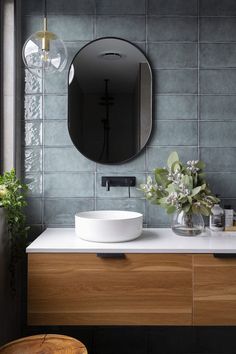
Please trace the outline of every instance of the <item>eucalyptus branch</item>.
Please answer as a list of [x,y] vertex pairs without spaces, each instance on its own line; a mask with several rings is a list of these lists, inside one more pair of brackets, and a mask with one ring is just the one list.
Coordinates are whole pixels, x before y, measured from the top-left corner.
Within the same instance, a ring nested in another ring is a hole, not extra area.
[[154,180],[148,175],[146,183],[140,185],[140,189],[144,194],[147,200],[155,204],[157,204],[166,209],[167,213],[170,214],[176,211],[183,211],[188,214],[201,214],[207,216],[211,214],[211,210],[214,204],[220,200],[211,192],[207,183],[203,172],[205,165],[202,161],[196,160],[187,161],[185,166],[179,159],[177,152],[172,152],[167,161],[167,167],[161,168],[156,168],[154,171]]

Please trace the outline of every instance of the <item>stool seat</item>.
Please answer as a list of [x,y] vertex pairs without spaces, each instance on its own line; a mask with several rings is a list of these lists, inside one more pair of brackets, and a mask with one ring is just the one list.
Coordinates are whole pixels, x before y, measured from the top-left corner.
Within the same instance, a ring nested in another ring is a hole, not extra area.
[[44,334],[40,335],[36,335],[22,338],[11,342],[7,344],[0,348],[0,354],[56,354],[87,354],[87,350],[84,344],[74,338],[62,335],[50,334]]

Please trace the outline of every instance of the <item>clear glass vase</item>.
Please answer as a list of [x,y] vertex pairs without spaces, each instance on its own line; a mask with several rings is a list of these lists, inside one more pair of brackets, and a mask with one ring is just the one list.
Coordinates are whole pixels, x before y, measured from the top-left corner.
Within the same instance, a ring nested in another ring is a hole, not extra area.
[[198,235],[202,233],[204,229],[204,220],[201,214],[197,214],[187,213],[182,210],[183,211],[178,211],[174,213],[171,226],[174,233],[181,236],[194,236]]

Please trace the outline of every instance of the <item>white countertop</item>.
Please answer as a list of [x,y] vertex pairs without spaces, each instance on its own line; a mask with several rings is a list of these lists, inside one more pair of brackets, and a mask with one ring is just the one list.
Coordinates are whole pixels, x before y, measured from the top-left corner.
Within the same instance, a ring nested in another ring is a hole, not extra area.
[[202,235],[191,237],[176,236],[171,229],[165,228],[151,228],[143,229],[143,232],[141,236],[135,240],[127,242],[117,243],[99,243],[84,241],[77,236],[74,228],[48,228],[34,241],[27,247],[26,252],[29,253],[236,253],[236,232],[213,232],[207,229]]

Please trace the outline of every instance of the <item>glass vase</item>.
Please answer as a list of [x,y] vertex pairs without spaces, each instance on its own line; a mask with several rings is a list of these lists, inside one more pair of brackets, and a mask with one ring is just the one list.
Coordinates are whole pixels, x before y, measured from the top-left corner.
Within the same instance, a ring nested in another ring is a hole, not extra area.
[[187,213],[182,210],[183,211],[178,211],[174,213],[171,226],[174,233],[181,236],[194,236],[198,235],[202,233],[204,229],[204,220],[201,214],[197,214]]

